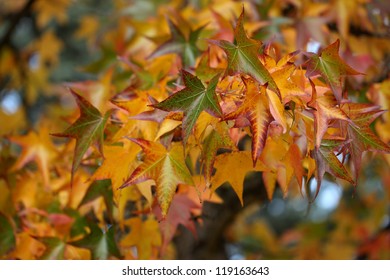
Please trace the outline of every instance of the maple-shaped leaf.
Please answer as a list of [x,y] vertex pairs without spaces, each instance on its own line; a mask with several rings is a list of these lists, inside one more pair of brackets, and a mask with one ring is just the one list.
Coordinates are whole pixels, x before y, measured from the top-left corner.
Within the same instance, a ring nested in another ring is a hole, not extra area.
[[229,135],[228,130],[227,123],[221,122],[216,124],[216,127],[212,129],[212,130],[205,138],[203,142],[202,154],[202,158],[204,165],[204,174],[206,181],[206,185],[208,185],[211,177],[216,156],[219,149],[224,148],[234,150],[236,150],[236,147],[233,142]]
[[23,136],[13,136],[9,137],[10,141],[16,143],[22,147],[22,151],[17,160],[11,168],[11,171],[19,170],[25,166],[29,162],[34,160],[37,164],[40,171],[42,173],[45,184],[47,187],[49,185],[50,173],[50,166],[55,157],[57,152],[51,140],[48,136],[48,132],[46,127],[42,127],[38,132],[30,131],[27,135]]
[[167,111],[180,111],[184,112],[182,127],[183,142],[186,143],[201,112],[205,111],[216,117],[222,117],[222,110],[219,104],[218,98],[215,92],[216,87],[219,79],[219,75],[216,75],[209,83],[207,88],[203,85],[202,81],[190,73],[182,69],[182,75],[185,87],[185,88],[173,94],[163,101],[157,104],[152,105],[153,107]]
[[73,182],[73,176],[80,164],[84,155],[93,142],[97,141],[99,146],[100,152],[103,153],[103,148],[102,150],[104,128],[110,114],[110,110],[103,116],[94,106],[81,96],[71,89],[71,92],[75,99],[80,110],[80,117],[69,127],[63,133],[53,133],[50,135],[61,137],[68,137],[76,139],[76,144],[74,152],[74,156],[71,173]]
[[352,68],[343,61],[339,54],[340,41],[336,39],[336,41],[327,47],[322,50],[319,54],[312,54],[308,61],[306,63],[307,69],[306,76],[309,78],[316,75],[321,75],[330,86],[338,102],[342,101],[343,78],[347,75],[357,75],[362,74]]
[[360,172],[362,155],[364,151],[370,151],[390,153],[390,147],[379,139],[373,132],[370,127],[370,125],[374,120],[385,112],[385,111],[379,109],[379,107],[368,104],[347,103],[341,105],[341,109],[353,122],[348,124],[347,131],[347,137],[352,140],[347,146],[350,153],[354,168],[355,181],[357,180]]
[[243,10],[237,22],[234,34],[235,44],[224,40],[210,40],[210,42],[222,48],[226,53],[228,61],[228,66],[226,70],[228,75],[238,74],[247,74],[249,75],[261,84],[267,83],[269,88],[277,93],[280,99],[281,97],[280,92],[277,85],[269,72],[261,62],[258,56],[261,43],[252,39],[248,38],[243,26],[244,14],[244,10]]
[[261,162],[266,166],[268,170],[265,170],[262,175],[268,198],[271,200],[273,196],[275,189],[277,183],[286,197],[288,188],[295,172],[295,174],[300,186],[302,183],[303,169],[300,150],[297,145],[293,143],[291,145],[292,140],[289,134],[285,134],[278,136],[269,136],[264,149],[260,157]]
[[[304,97],[308,94],[304,92],[304,88],[301,88],[299,83],[294,80],[294,78],[301,78],[297,76],[299,75],[294,75],[296,71],[296,66],[292,63],[288,62],[284,66],[279,68],[272,73],[272,76],[277,83],[280,90],[283,104],[287,103],[291,100],[295,100],[300,101],[302,97]],[[278,64],[281,62],[279,60]]]
[[312,99],[307,103],[308,107],[313,109],[312,113],[314,117],[315,146],[319,147],[322,139],[328,128],[330,120],[342,120],[347,122],[351,121],[347,116],[339,107],[333,95],[327,94],[320,96],[317,95],[317,91],[314,83],[309,79],[312,89]]
[[87,248],[87,249],[91,250],[93,259],[103,260],[107,260],[109,257],[113,256],[120,259],[121,255],[116,243],[115,238],[114,239],[116,230],[113,225],[106,230],[102,230],[98,225],[94,223],[89,224],[90,233],[83,238],[83,239],[68,243],[77,247]]
[[327,172],[338,178],[340,178],[349,182],[354,185],[356,185],[354,181],[347,170],[334,153],[339,151],[341,147],[347,144],[347,142],[342,140],[328,139],[323,139],[320,146],[314,148],[312,155],[316,162],[316,172],[317,188],[313,200],[316,198],[319,192],[323,177],[326,171]]
[[33,1],[33,9],[37,14],[37,24],[39,28],[43,28],[46,25],[53,19],[62,24],[66,22],[68,17],[67,9],[71,4],[71,0],[63,0],[55,2],[47,1],[43,0]]
[[140,146],[145,154],[145,159],[143,163],[134,170],[134,171],[121,187],[122,188],[151,179],[155,181],[157,193],[157,199],[162,210],[162,215],[165,217],[167,213],[178,184],[181,183],[187,183],[193,185],[192,177],[185,163],[183,148],[180,144],[173,143],[171,149],[168,151],[162,144],[141,139],[131,139],[132,141]]
[[128,145],[125,142],[124,146],[105,146],[105,158],[102,164],[95,172],[92,176],[91,180],[97,180],[110,179],[111,181],[112,189],[114,197],[114,203],[118,204],[120,196],[119,188],[128,177],[129,173],[135,162],[138,152],[139,154],[140,149],[138,146],[132,143],[132,145]]
[[154,58],[162,55],[169,54],[179,54],[182,60],[185,67],[190,66],[194,66],[197,58],[200,52],[196,44],[199,39],[201,33],[205,26],[201,26],[195,30],[189,30],[188,36],[182,32],[178,26],[169,19],[167,20],[170,31],[171,35],[170,39],[159,46],[148,58]]
[[[254,166],[264,147],[267,136],[268,127],[272,120],[272,116],[270,112],[266,92],[266,86],[259,86],[257,82],[249,78],[250,79],[243,79],[246,87],[246,94],[244,102],[234,111],[224,116],[224,120],[231,120],[242,118],[246,119],[249,123],[252,134],[252,154],[253,166]],[[241,124],[238,125],[236,120],[236,126],[241,126]]]
[[[213,192],[224,183],[229,182],[233,189],[236,193],[242,205],[243,205],[243,197],[242,199],[244,181],[246,174],[251,171],[263,171],[267,169],[262,162],[258,162],[254,168],[252,163],[250,153],[247,151],[236,151],[238,152],[226,153],[217,156],[214,166],[216,170],[215,174],[212,178],[211,184],[212,186],[211,188]],[[229,173],[229,176],[225,175]]]
[[[181,224],[188,229],[196,236],[196,229],[195,224],[192,213],[194,211],[200,210],[201,206],[197,203],[190,199],[187,195],[182,193],[177,193],[174,197],[172,201],[172,205],[170,210],[165,219],[160,222],[160,231],[162,232],[163,242],[163,246],[162,250],[164,251],[166,247],[175,235],[177,227]],[[164,218],[163,214],[156,206],[153,210],[157,218],[160,219],[162,214]]]
[[125,221],[123,225],[130,227],[130,233],[123,238],[120,242],[121,247],[125,248],[135,246],[137,250],[137,254],[136,257],[141,260],[156,259],[158,255],[158,249],[161,245],[162,241],[161,238],[161,234],[159,230],[159,223],[150,215],[147,219],[143,221],[140,217],[131,218]]

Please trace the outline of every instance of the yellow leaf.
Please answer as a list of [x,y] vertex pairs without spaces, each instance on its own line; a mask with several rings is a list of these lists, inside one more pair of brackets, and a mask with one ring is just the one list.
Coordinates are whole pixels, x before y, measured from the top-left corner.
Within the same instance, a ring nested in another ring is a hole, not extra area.
[[162,216],[165,217],[167,213],[176,190],[178,184],[181,183],[194,184],[190,173],[185,163],[183,147],[180,143],[173,143],[168,151],[162,144],[141,139],[131,139],[132,141],[140,146],[145,154],[145,158],[142,164],[137,167],[126,181],[121,187],[122,188],[152,179],[156,182],[157,198],[162,210]]
[[[246,151],[239,151],[237,152],[227,153],[217,156],[214,166],[216,168],[216,172],[211,181],[211,190],[214,191],[224,183],[228,181],[236,193],[242,205],[244,203],[242,198],[243,192],[243,185],[246,174],[251,171],[263,171],[267,169],[261,162],[257,163],[256,167],[253,167],[253,163],[250,152]],[[225,175],[229,173],[229,176]]]
[[152,217],[154,216],[149,216],[147,220],[143,221],[140,217],[131,218],[125,221],[125,223],[130,229],[130,233],[123,238],[120,242],[120,246],[125,248],[135,246],[137,250],[135,257],[141,260],[156,259],[158,255],[158,247],[162,245],[162,241],[158,222]]
[[64,258],[68,260],[90,260],[91,258],[91,251],[88,249],[77,247],[67,244],[66,243],[64,254]]
[[46,0],[37,0],[34,4],[33,8],[37,15],[37,23],[40,28],[46,26],[53,18],[60,23],[65,23],[67,19],[67,8],[71,5],[71,0],[54,0],[50,1]]
[[20,169],[24,167],[28,162],[35,161],[37,164],[39,169],[43,176],[45,184],[48,188],[49,184],[49,179],[50,166],[56,155],[56,149],[51,141],[49,137],[49,132],[46,126],[40,128],[38,133],[31,131],[25,136],[14,136],[10,137],[10,141],[19,145],[22,147],[22,151],[18,159],[15,163],[11,169],[11,171],[15,171]]
[[12,258],[24,260],[29,260],[38,259],[43,253],[45,249],[46,248],[44,244],[38,241],[25,232],[22,232],[16,235],[16,246],[15,250],[11,253]]
[[263,177],[269,199],[272,199],[273,194],[275,189],[276,182],[278,182],[285,196],[287,193],[288,187],[294,173],[294,169],[292,163],[290,159],[289,150],[289,142],[292,138],[286,135],[283,137],[268,137],[265,147],[262,154],[261,154],[260,158],[264,165],[270,169],[263,172]]
[[162,136],[167,133],[172,131],[180,125],[181,125],[182,122],[177,120],[169,119],[165,119],[161,124],[156,136],[155,141],[156,141]]
[[98,18],[95,16],[87,16],[89,15],[82,17],[79,27],[75,33],[75,37],[77,38],[86,39],[89,44],[91,45],[93,44],[100,26]]
[[[35,176],[30,173],[26,173],[28,174],[23,174],[22,177],[17,180],[15,188],[12,194],[14,205],[19,205],[17,204],[22,203],[24,207],[28,208],[35,207],[37,206],[36,201],[37,200],[38,182],[36,176]],[[39,190],[42,191],[44,190]]]
[[129,176],[130,172],[135,169],[136,165],[136,159],[137,155],[141,150],[138,146],[128,141],[126,141],[123,146],[104,146],[105,158],[102,165],[97,169],[91,178],[91,180],[111,179],[113,193],[114,195],[114,202],[117,204],[119,201],[120,196],[120,192],[119,188]]
[[49,30],[44,33],[39,40],[34,42],[34,48],[37,52],[39,56],[40,66],[41,67],[48,65],[53,66],[58,64],[59,60],[59,56],[62,49],[63,45],[62,41],[58,39],[58,37],[54,34],[53,30]]

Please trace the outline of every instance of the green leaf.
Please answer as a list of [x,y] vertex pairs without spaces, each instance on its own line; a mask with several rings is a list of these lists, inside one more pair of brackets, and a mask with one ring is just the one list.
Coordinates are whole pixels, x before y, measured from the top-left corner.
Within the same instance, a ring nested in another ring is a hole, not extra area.
[[157,199],[161,207],[163,218],[167,214],[178,184],[183,183],[194,185],[190,172],[185,164],[183,148],[182,145],[174,143],[168,152],[162,144],[141,139],[130,139],[141,147],[144,152],[146,157],[143,163],[138,167],[134,171],[121,187],[122,188],[151,179],[155,181],[157,192]]
[[50,260],[60,260],[64,259],[64,255],[66,244],[65,242],[57,238],[51,237],[45,237],[47,238],[42,238],[38,239],[45,244],[46,248],[46,249],[41,259]]
[[11,249],[15,247],[16,243],[15,237],[14,233],[13,228],[6,216],[4,216],[1,212],[0,215],[0,256],[3,256],[8,253]]
[[313,54],[310,58],[306,63],[307,68],[306,77],[310,78],[311,77],[320,74],[326,81],[330,85],[337,100],[340,102],[342,98],[343,77],[347,75],[357,75],[362,74],[352,68],[343,61],[339,55],[340,40],[336,40],[334,43],[325,48],[318,54]]
[[234,32],[235,38],[235,44],[224,40],[216,41],[218,40],[210,40],[210,42],[222,48],[226,53],[228,61],[228,66],[226,70],[228,75],[241,74],[247,74],[249,75],[261,84],[268,83],[268,88],[276,92],[279,98],[281,99],[281,95],[277,85],[271,75],[265,67],[260,61],[258,56],[261,43],[247,37],[243,24],[244,16],[244,9],[239,18]]
[[117,258],[121,258],[119,250],[114,239],[115,229],[114,227],[110,227],[108,230],[104,231],[100,227],[93,223],[90,223],[89,227],[91,231],[89,234],[82,239],[71,243],[70,244],[77,247],[81,247],[86,248],[91,250],[93,259],[105,260],[112,256]]
[[104,180],[97,180],[92,183],[89,187],[81,203],[80,202],[80,206],[94,200],[99,197],[103,197],[107,210],[108,215],[112,218],[113,204],[113,191],[111,185],[111,181],[108,179]]
[[76,140],[76,145],[74,153],[74,157],[72,165],[72,183],[73,181],[73,176],[80,164],[84,155],[93,142],[97,141],[99,146],[100,151],[103,155],[103,148],[102,150],[104,128],[109,116],[110,112],[109,110],[103,117],[97,108],[96,108],[85,99],[71,89],[70,90],[75,99],[80,110],[80,117],[69,127],[65,131],[61,133],[52,133],[53,136],[75,138]]
[[71,238],[86,234],[87,233],[88,223],[86,216],[81,215],[79,211],[75,209],[70,208],[66,208],[64,212],[65,214],[74,219],[70,232],[70,236]]
[[184,70],[182,70],[182,75],[184,82],[185,88],[173,94],[163,101],[151,106],[166,111],[183,111],[184,113],[182,128],[183,143],[186,143],[201,112],[205,111],[216,117],[222,117],[222,110],[219,104],[218,98],[215,92],[216,87],[219,79],[219,75],[216,75],[209,83],[207,90],[201,81],[195,76]]
[[159,46],[148,58],[154,58],[162,55],[169,54],[179,54],[183,62],[184,67],[194,66],[197,58],[200,52],[196,44],[199,39],[201,33],[205,26],[202,26],[195,30],[194,31],[190,29],[188,36],[185,36],[178,26],[173,23],[169,18],[168,23],[171,35],[170,39]]
[[314,200],[318,195],[324,174],[327,172],[338,178],[340,178],[349,182],[354,185],[356,184],[349,173],[341,162],[340,162],[335,154],[336,151],[340,150],[341,147],[347,144],[346,141],[330,139],[323,139],[321,143],[320,147],[315,147],[313,153],[313,157],[316,162],[317,173],[316,171],[317,188],[316,193],[313,199]]

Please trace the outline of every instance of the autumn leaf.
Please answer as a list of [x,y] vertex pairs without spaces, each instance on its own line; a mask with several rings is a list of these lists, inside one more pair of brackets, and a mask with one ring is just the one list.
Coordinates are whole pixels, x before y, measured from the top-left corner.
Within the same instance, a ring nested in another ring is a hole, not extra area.
[[40,171],[41,172],[46,186],[49,186],[50,178],[50,166],[52,162],[55,158],[57,151],[51,140],[48,136],[49,135],[47,127],[43,126],[38,132],[30,131],[27,135],[23,136],[13,136],[9,137],[10,141],[19,145],[22,147],[22,151],[17,160],[11,168],[11,172],[22,168],[28,163],[32,161],[36,162]]
[[[234,111],[224,116],[224,120],[236,120],[236,126],[241,126],[236,119],[243,118],[249,122],[252,134],[252,154],[253,166],[254,166],[264,147],[267,135],[268,127],[273,118],[269,110],[268,101],[266,95],[266,87],[257,85],[257,82],[250,79],[243,79],[246,87],[246,94],[244,102]],[[244,122],[244,126],[246,126]]]
[[207,52],[202,54],[197,65],[195,73],[197,77],[201,80],[210,80],[217,75],[223,72],[225,70],[222,68],[215,68],[211,67],[210,56],[211,56],[210,51],[209,49]]
[[49,237],[45,238],[41,238],[40,240],[46,247],[46,249],[44,253],[41,258],[41,259],[46,260],[63,260],[64,258],[65,249],[67,245],[66,242],[63,241],[57,238],[51,237],[52,238]]
[[16,247],[14,251],[12,251],[11,257],[17,259],[26,260],[30,260],[37,259],[41,256],[45,249],[45,248],[44,244],[36,239],[26,232],[24,231],[23,231],[17,234],[16,235]]
[[300,49],[304,49],[308,43],[311,39],[325,45],[326,41],[328,35],[329,37],[329,32],[326,24],[329,22],[329,18],[322,15],[333,7],[327,3],[321,3],[310,1],[297,1],[292,3],[296,5],[296,8],[300,11],[296,13],[294,20],[295,22],[296,33],[296,48]]
[[[238,152],[226,153],[217,156],[214,166],[216,172],[211,181],[211,188],[213,192],[224,183],[229,182],[233,189],[236,193],[242,205],[244,203],[242,198],[244,181],[246,174],[251,171],[263,171],[267,169],[262,162],[258,162],[254,168],[251,160],[250,153],[246,151],[236,151]],[[230,176],[226,176],[227,173]]]
[[347,170],[344,166],[339,160],[335,154],[335,152],[339,151],[341,147],[347,144],[346,141],[330,139],[323,139],[321,143],[320,147],[315,147],[312,155],[316,162],[316,174],[317,186],[315,195],[311,201],[314,201],[318,194],[321,186],[323,175],[327,172],[338,178],[345,180],[354,185],[356,185],[354,181]]
[[130,228],[130,233],[125,236],[120,242],[121,247],[126,248],[130,248],[134,246],[137,248],[136,255],[137,259],[144,260],[155,259],[158,255],[158,249],[161,245],[162,241],[161,239],[161,235],[159,231],[159,224],[150,214],[147,219],[143,221],[140,217],[130,218],[123,223]]
[[204,176],[206,180],[206,185],[209,185],[216,157],[218,150],[223,148],[228,149],[235,150],[237,149],[233,142],[228,133],[228,126],[222,122],[217,124],[216,123],[216,127],[212,129],[212,130],[205,138],[203,142],[202,153]]
[[[298,174],[297,178],[298,182],[300,180],[299,184],[302,184],[302,178],[303,168],[301,164],[301,157],[299,149],[295,144],[290,144],[291,140],[288,134],[284,136],[273,136],[268,137],[265,147],[260,157],[262,164],[267,167],[268,170],[264,170],[262,174],[264,183],[268,197],[271,200],[275,191],[276,183],[279,185],[285,197],[286,196],[293,174]],[[296,158],[291,158],[292,156],[296,156]],[[294,168],[298,169],[294,172]]]
[[297,182],[300,187],[302,187],[303,177],[304,172],[301,152],[297,144],[293,143],[290,147],[288,152],[288,156],[287,160],[291,163]]
[[280,92],[277,85],[269,72],[260,61],[258,55],[259,55],[260,43],[252,39],[248,38],[245,32],[243,24],[244,16],[244,10],[243,10],[237,22],[234,34],[235,44],[224,40],[217,41],[215,40],[210,40],[210,42],[222,48],[226,53],[228,61],[228,66],[226,70],[228,75],[238,74],[248,74],[258,82],[261,84],[267,83],[269,88],[276,92],[281,99]]
[[336,40],[334,43],[325,48],[318,54],[312,54],[308,61],[306,62],[307,68],[306,77],[310,78],[311,77],[317,75],[321,75],[330,86],[338,102],[342,101],[343,78],[347,75],[358,75],[363,73],[358,72],[345,63],[339,55],[340,40]]
[[46,238],[41,238],[40,240],[46,247],[46,249],[43,255],[42,255],[41,259],[50,260],[60,260],[64,259],[64,251],[65,253],[66,242],[54,237],[48,237]]
[[84,39],[89,43],[87,44],[93,45],[94,41],[93,39],[96,37],[92,36],[97,33],[99,30],[100,22],[99,24],[99,19],[95,16],[90,15],[90,16],[87,15],[82,18],[79,27],[75,33],[75,37],[77,38]]
[[41,28],[48,24],[52,19],[56,19],[60,24],[67,22],[67,15],[66,11],[71,4],[71,0],[58,0],[54,2],[43,0],[37,0],[34,4],[34,10],[37,14],[37,25]]
[[216,96],[215,91],[219,79],[219,75],[216,75],[210,82],[207,89],[197,77],[182,69],[182,75],[184,82],[185,88],[175,93],[160,103],[152,105],[153,107],[167,111],[183,111],[184,113],[182,128],[183,142],[186,143],[199,116],[202,111],[206,111],[210,114],[216,117],[222,117],[222,111],[219,105],[218,97]]
[[222,39],[228,41],[230,41],[234,39],[233,29],[231,23],[226,19],[219,13],[212,9],[211,11],[215,21],[218,27],[216,31],[218,32],[212,37],[215,39]]
[[43,65],[49,65],[54,66],[58,64],[59,59],[59,55],[63,46],[63,42],[56,36],[52,30],[50,30],[45,32],[42,36],[39,41],[35,42],[35,44],[34,48],[39,52],[40,64]]
[[173,143],[171,149],[168,151],[162,144],[141,139],[129,139],[140,146],[145,154],[145,159],[143,163],[134,170],[134,171],[121,187],[122,188],[151,179],[155,180],[157,192],[157,198],[162,210],[163,218],[167,215],[171,202],[176,190],[178,183],[187,183],[193,185],[193,183],[191,175],[185,164],[183,148],[180,144]]
[[[175,195],[172,201],[172,205],[170,210],[164,219],[164,214],[160,212],[160,209],[154,208],[154,212],[157,218],[161,220],[160,225],[160,229],[162,233],[163,240],[163,244],[162,250],[166,249],[166,247],[171,240],[174,236],[177,228],[180,224],[184,226],[188,229],[195,235],[196,235],[195,223],[193,218],[192,211],[197,211],[202,207],[197,203],[192,200],[185,194],[180,193]],[[163,218],[163,220],[160,219]]]
[[7,218],[7,217],[0,213],[0,255],[2,256],[6,255],[9,251],[15,247],[16,243],[15,234],[14,235],[14,230],[10,222]]
[[317,91],[314,83],[309,79],[312,89],[312,99],[307,103],[308,107],[313,109],[312,112],[314,119],[315,146],[319,147],[322,139],[326,132],[329,126],[329,122],[332,120],[340,120],[344,121],[349,122],[350,120],[345,113],[341,110],[336,101],[333,95],[325,94],[321,96],[317,96]]
[[92,259],[105,260],[112,256],[117,258],[121,257],[119,250],[117,246],[114,238],[115,230],[114,226],[109,227],[107,230],[102,230],[99,226],[94,223],[89,224],[90,233],[82,239],[77,241],[71,242],[68,244],[78,247],[82,247],[91,250],[92,254]]
[[102,164],[95,172],[91,177],[91,181],[96,180],[110,179],[111,180],[113,195],[114,193],[114,201],[117,205],[120,197],[119,188],[129,176],[129,172],[133,169],[130,168],[135,168],[135,164],[137,155],[140,151],[139,147],[133,144],[131,145],[124,143],[124,146],[105,146],[105,158]]
[[332,8],[330,17],[331,16],[336,22],[339,32],[343,39],[348,39],[349,32],[351,26],[355,26],[357,21],[363,28],[368,30],[372,29],[372,22],[368,19],[367,10],[363,7],[368,4],[369,0],[362,0],[358,1],[350,0],[332,0],[331,3]]
[[91,144],[95,141],[97,141],[100,149],[100,152],[103,153],[102,145],[103,143],[103,136],[104,128],[109,116],[110,112],[109,110],[103,117],[98,110],[85,99],[71,89],[71,92],[75,99],[80,110],[80,117],[69,127],[65,131],[61,133],[53,133],[50,135],[61,137],[68,137],[76,139],[76,144],[74,152],[74,156],[71,173],[73,182],[73,176],[80,164],[84,155],[87,151]]
[[347,103],[341,105],[341,109],[353,122],[348,124],[347,129],[347,137],[352,140],[347,146],[352,158],[354,169],[355,180],[357,180],[360,172],[362,156],[364,151],[369,151],[390,153],[390,147],[379,139],[373,132],[370,127],[370,124],[378,117],[384,113],[384,111],[379,109],[379,107],[368,104]]
[[80,206],[92,201],[99,197],[102,197],[106,206],[107,213],[110,219],[112,220],[113,202],[114,204],[113,195],[113,191],[109,180],[97,180],[99,181],[94,181],[89,187],[82,200],[80,204]]
[[159,46],[148,58],[154,58],[162,55],[175,53],[180,55],[181,58],[185,67],[193,66],[200,52],[196,44],[199,39],[201,33],[205,26],[201,26],[195,30],[190,30],[187,36],[182,32],[178,26],[169,19],[167,19],[171,35],[171,38],[167,41]]
[[298,76],[293,73],[299,71],[296,71],[296,66],[292,63],[288,63],[280,68],[278,67],[273,73],[272,71],[272,76],[277,83],[280,90],[281,96],[281,100],[284,104],[292,100],[296,101],[300,101],[307,95],[301,85],[293,79]]
[[[147,92],[148,93],[152,92],[152,90],[148,91],[134,90],[132,87],[124,90],[125,99],[121,97],[110,101],[123,110],[117,112],[118,119],[124,123],[115,134],[112,140],[114,142],[121,142],[124,137],[141,138],[148,140],[154,140],[157,126],[154,122],[158,122],[166,116],[159,112],[156,114],[153,113],[160,110],[148,110],[148,99],[154,100],[154,98],[148,98]],[[164,93],[157,89],[156,91],[161,95]],[[146,122],[140,122],[137,120],[146,120]],[[166,97],[165,93],[163,97]]]

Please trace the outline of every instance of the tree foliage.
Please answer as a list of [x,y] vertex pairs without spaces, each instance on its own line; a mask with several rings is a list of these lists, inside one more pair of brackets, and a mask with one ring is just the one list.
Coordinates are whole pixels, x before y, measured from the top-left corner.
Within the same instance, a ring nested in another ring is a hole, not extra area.
[[[371,181],[363,166],[377,176],[375,183],[381,186],[380,198],[364,195],[355,199],[370,209],[377,202],[380,207],[366,218],[364,228],[352,223],[352,241],[362,245],[339,255],[313,253],[324,232],[327,224],[307,225],[275,235],[263,218],[249,225],[246,219],[252,215],[249,206],[236,211],[234,221],[222,234],[241,246],[246,258],[350,258],[358,254],[371,258],[388,258],[389,251],[380,246],[388,241],[389,231],[380,231],[372,242],[367,242],[378,228],[389,200],[390,134],[389,114],[385,111],[390,106],[388,69],[390,42],[386,36],[389,18],[381,9],[382,1],[243,1],[132,1],[98,1],[97,10],[89,11],[90,1],[2,1],[2,21],[8,26],[0,34],[1,132],[0,155],[0,253],[3,258],[30,259],[153,259],[178,257],[181,251],[173,246],[185,228],[197,237],[207,226],[207,204],[230,204],[223,194],[232,189],[242,206],[246,206],[245,182],[247,178],[259,183],[271,205],[281,194],[288,202],[304,196],[309,207],[315,204],[324,183],[336,181],[343,190],[356,192]],[[347,233],[346,223],[353,210],[346,206],[334,218],[337,229],[330,233],[329,246],[337,247]],[[28,40],[19,38],[18,31],[29,35]],[[293,242],[301,242],[304,246],[288,248]],[[18,107],[9,103],[15,98],[21,103]],[[358,14],[361,19],[356,21],[352,13]],[[28,20],[30,25],[23,28],[23,22]]]

